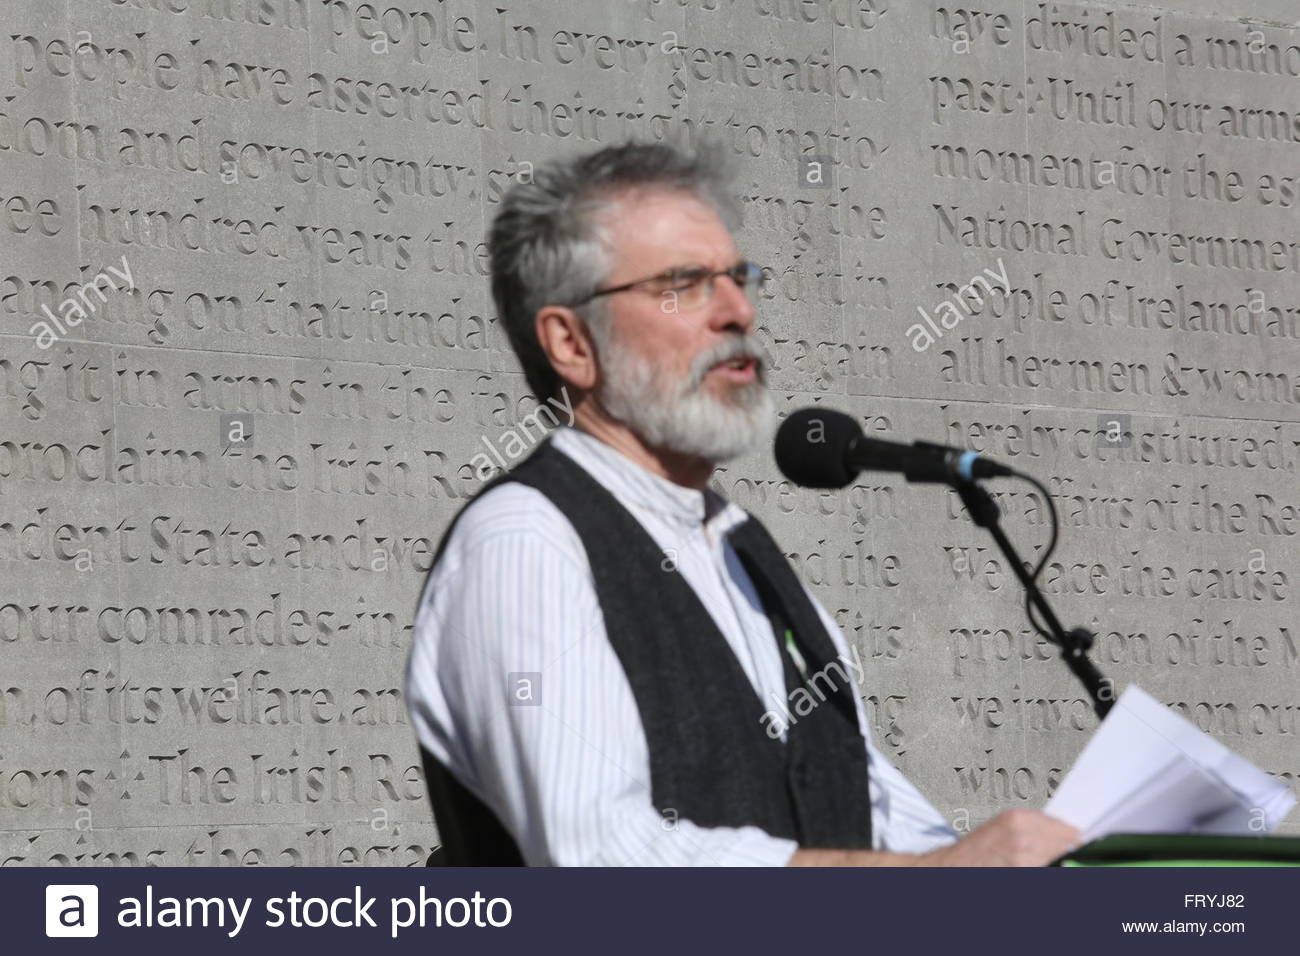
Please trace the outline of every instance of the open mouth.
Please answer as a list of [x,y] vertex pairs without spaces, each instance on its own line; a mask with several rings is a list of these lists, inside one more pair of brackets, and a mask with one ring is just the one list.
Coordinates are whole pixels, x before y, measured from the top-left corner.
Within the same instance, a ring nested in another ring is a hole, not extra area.
[[732,382],[741,383],[753,382],[757,380],[758,372],[758,361],[752,357],[737,357],[714,365],[710,370],[710,374],[717,374]]

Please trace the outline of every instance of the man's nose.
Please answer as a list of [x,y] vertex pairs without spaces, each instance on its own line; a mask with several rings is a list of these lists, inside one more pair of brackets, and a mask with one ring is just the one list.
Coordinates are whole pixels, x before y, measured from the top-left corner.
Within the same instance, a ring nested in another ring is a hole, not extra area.
[[729,275],[719,275],[714,280],[713,297],[711,315],[714,327],[720,330],[735,328],[747,335],[752,331],[756,318],[756,310],[743,286]]

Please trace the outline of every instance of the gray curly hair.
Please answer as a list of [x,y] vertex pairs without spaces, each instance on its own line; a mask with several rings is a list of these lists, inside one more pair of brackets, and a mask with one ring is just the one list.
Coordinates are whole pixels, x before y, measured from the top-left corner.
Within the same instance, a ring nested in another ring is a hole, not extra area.
[[[632,141],[576,156],[552,160],[538,166],[529,181],[519,181],[508,190],[491,225],[488,240],[493,298],[509,341],[521,365],[530,389],[540,401],[557,395],[561,382],[536,338],[534,322],[537,312],[546,305],[563,305],[591,295],[608,279],[613,252],[600,214],[629,190],[653,189],[685,192],[712,207],[730,230],[740,227],[742,206],[732,186],[735,176],[734,157],[719,140],[701,142],[692,152],[669,144]],[[574,309],[590,328],[599,346],[604,340],[607,300],[598,299]]]

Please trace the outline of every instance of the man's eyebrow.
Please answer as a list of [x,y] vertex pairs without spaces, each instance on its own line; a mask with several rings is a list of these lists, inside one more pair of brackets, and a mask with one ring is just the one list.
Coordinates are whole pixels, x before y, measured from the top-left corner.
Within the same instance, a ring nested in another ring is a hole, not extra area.
[[[706,272],[711,272],[715,271],[711,265],[696,261],[682,265],[673,266],[666,270],[670,273],[691,272],[701,271]],[[743,257],[728,265],[721,268],[732,268],[737,262],[742,261]]]
[[644,281],[657,280],[670,280],[685,275],[708,271],[708,267],[701,264],[679,264],[664,267],[659,271]]

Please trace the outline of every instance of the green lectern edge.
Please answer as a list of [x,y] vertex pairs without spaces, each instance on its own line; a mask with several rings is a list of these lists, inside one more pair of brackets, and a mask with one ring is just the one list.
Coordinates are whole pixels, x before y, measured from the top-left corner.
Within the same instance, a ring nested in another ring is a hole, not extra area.
[[1251,867],[1300,866],[1300,837],[1276,837],[1149,834],[1115,834],[1088,843],[1057,861],[1055,865],[1070,867],[1116,867],[1121,866],[1190,867],[1241,866]]

